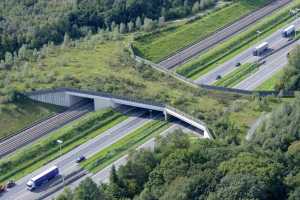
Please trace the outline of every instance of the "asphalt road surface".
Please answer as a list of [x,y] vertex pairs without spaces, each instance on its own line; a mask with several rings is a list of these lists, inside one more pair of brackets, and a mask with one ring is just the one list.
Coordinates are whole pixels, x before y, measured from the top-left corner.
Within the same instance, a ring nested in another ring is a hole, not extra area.
[[227,39],[238,33],[265,16],[270,14],[277,9],[285,5],[292,0],[278,0],[242,18],[238,21],[218,31],[210,36],[191,46],[175,54],[160,62],[159,65],[167,69],[173,68],[182,64],[191,58],[210,48]]
[[[81,181],[87,177],[89,177],[93,179],[96,183],[104,183],[108,182],[111,170],[111,168],[113,165],[117,168],[118,168],[123,165],[125,165],[128,159],[128,155],[124,156],[105,168],[99,172],[95,174],[88,174],[85,176],[79,179],[75,182],[68,186],[69,188],[73,189],[77,187]],[[200,138],[202,138],[202,136],[185,125],[182,125],[182,123],[173,123],[167,130],[163,131],[160,135],[164,136],[180,128],[181,129],[185,132],[191,132],[195,134]],[[136,149],[153,149],[155,144],[155,138],[153,138],[148,141]],[[62,190],[59,191],[47,197],[46,200],[50,200],[58,196],[62,191]]]
[[60,170],[60,174],[66,176],[79,169],[78,165],[74,162],[79,155],[83,155],[87,158],[91,157],[91,156],[121,139],[136,129],[142,126],[153,119],[147,117],[144,110],[138,110],[135,115],[131,115],[128,119],[122,122],[110,129],[101,134],[95,138],[81,145],[68,153],[53,161],[39,169],[17,181],[17,185],[6,192],[0,197],[1,200],[27,200],[38,199],[47,193],[52,189],[54,182],[41,188],[34,192],[31,192],[26,189],[26,184],[28,180],[32,177],[42,172],[55,164]]
[[[203,84],[211,85],[217,80],[217,76],[221,75],[223,77],[225,76],[236,69],[237,69],[236,64],[239,63],[243,64],[247,63],[251,63],[260,59],[261,58],[257,56],[253,56],[253,51],[254,47],[260,44],[264,41],[268,42],[270,46],[269,47],[274,50],[279,48],[283,46],[289,42],[287,38],[283,38],[281,34],[282,30],[278,30],[264,40],[256,44],[252,47],[246,50],[232,59],[220,65],[206,74],[200,77],[199,79],[195,80],[196,83]],[[300,28],[300,19],[297,19],[290,23],[295,25],[297,30],[299,30]],[[280,51],[271,56],[271,61],[274,57],[278,56],[281,58],[283,56],[281,55],[282,51]],[[268,57],[266,60],[267,61],[267,65],[269,65],[268,60],[270,60]],[[264,76],[268,76],[268,72],[267,74],[263,75]]]
[[254,90],[267,80],[274,76],[278,71],[282,69],[288,64],[288,60],[287,55],[295,46],[300,44],[300,41],[298,41],[294,43],[281,50],[270,56],[265,59],[266,63],[265,64],[260,66],[258,71],[244,80],[234,87],[234,88],[248,90]]
[[31,127],[16,135],[5,140],[0,143],[0,158],[20,148],[53,131],[72,121],[73,121],[81,117],[87,113],[93,110],[93,106],[92,103],[83,102],[76,105],[63,112],[56,115]]

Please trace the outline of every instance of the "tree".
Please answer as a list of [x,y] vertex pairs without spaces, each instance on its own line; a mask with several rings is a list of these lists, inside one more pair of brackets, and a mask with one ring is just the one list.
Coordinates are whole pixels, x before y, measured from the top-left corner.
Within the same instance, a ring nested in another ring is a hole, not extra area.
[[18,57],[20,60],[24,60],[27,59],[27,45],[24,45],[24,43],[20,49],[19,49],[18,53]]
[[69,35],[66,33],[65,33],[63,42],[62,47],[63,48],[69,47],[70,45],[70,41],[71,43]]
[[134,28],[134,24],[131,20],[127,25],[128,29],[129,32],[133,32],[135,27]]
[[165,26],[165,17],[163,16],[159,18],[159,27],[161,27]]
[[288,60],[288,64],[286,68],[284,69],[284,73],[280,80],[276,86],[276,89],[279,90],[295,90],[300,89],[300,45],[298,45],[289,53]]
[[142,26],[142,22],[140,17],[137,17],[136,21],[135,25],[136,23],[136,27],[139,31],[140,30]]
[[97,186],[93,181],[91,178],[85,178],[87,179],[83,180],[75,190],[74,195],[74,199],[77,200],[100,200],[104,199],[101,197],[103,196],[100,192],[100,191]]
[[72,191],[70,190],[72,189],[67,188],[63,191],[64,192],[60,194],[56,199],[57,200],[72,200],[74,199],[74,195]]
[[126,165],[120,167],[119,172],[118,170],[119,175],[119,179],[121,179],[123,183],[122,185],[126,192],[128,198],[132,198],[136,195],[140,193],[143,189],[144,184],[148,181],[148,178],[150,173],[154,168],[157,164],[157,161],[154,156],[152,152],[144,150],[141,150],[130,154],[128,162]]
[[289,103],[285,103],[281,105],[271,113],[271,115],[263,121],[256,131],[254,135],[253,142],[257,144],[266,150],[277,151],[287,151],[290,145],[294,142],[300,139],[299,131],[300,129],[300,96],[296,94],[296,97],[293,102]]
[[289,195],[288,200],[299,200],[300,198],[300,187],[297,188],[289,193]]
[[268,189],[265,183],[256,177],[252,175],[246,174],[237,174],[235,175],[230,175],[226,176],[222,179],[220,184],[215,188],[217,188],[216,192],[211,192],[209,196],[208,195],[208,200],[218,200],[222,199],[227,200],[235,199],[244,200],[254,199],[258,200],[268,200]]
[[118,31],[122,34],[126,33],[126,25],[123,23],[121,23],[120,26],[120,31]]
[[111,198],[115,198],[118,199],[126,197],[126,194],[124,189],[124,185],[122,181],[123,180],[120,180],[115,167],[114,164],[111,169],[110,177],[109,180],[109,184],[107,188],[105,190],[106,194]]
[[200,5],[198,1],[196,1],[193,6],[192,9],[192,11],[195,15],[200,9]]
[[199,8],[200,10],[204,10],[206,6],[206,2],[205,1],[207,0],[200,0]]

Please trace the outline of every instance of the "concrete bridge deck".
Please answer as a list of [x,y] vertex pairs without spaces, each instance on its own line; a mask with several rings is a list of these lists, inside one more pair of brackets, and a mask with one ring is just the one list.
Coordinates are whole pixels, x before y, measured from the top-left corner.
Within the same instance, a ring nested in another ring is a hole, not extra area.
[[93,101],[94,105],[94,110],[97,110],[109,107],[116,107],[120,105],[130,106],[144,109],[162,112],[167,120],[168,116],[171,116],[181,120],[190,125],[200,130],[203,134],[203,138],[213,139],[205,123],[174,108],[165,104],[148,101],[139,100],[137,99],[108,94],[108,93],[99,92],[83,90],[70,88],[59,88],[57,89],[52,89],[36,91],[30,92],[26,94],[30,99],[41,102],[57,105],[66,107],[70,107],[75,104],[85,99],[89,99]]

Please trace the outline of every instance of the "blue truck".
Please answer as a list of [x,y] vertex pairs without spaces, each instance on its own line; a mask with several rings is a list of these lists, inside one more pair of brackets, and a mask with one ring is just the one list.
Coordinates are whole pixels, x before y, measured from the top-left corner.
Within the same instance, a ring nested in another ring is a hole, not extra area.
[[53,179],[59,175],[59,170],[57,166],[53,166],[45,171],[33,177],[28,181],[26,185],[27,185],[27,189],[31,191],[41,186],[46,183],[52,179]]

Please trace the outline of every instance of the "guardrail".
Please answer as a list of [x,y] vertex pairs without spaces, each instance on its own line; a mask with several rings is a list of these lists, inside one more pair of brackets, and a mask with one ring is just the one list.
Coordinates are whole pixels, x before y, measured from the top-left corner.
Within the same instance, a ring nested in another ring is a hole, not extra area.
[[[276,90],[270,91],[254,91],[246,90],[216,86],[203,84],[199,84],[194,81],[183,76],[173,71],[165,69],[158,64],[156,64],[150,61],[140,57],[134,54],[131,44],[129,44],[129,50],[132,54],[132,58],[137,62],[141,63],[146,64],[158,71],[159,71],[172,77],[193,87],[203,89],[217,91],[242,95],[250,95],[250,96],[254,95],[263,96],[261,97],[270,96],[290,97],[294,97],[295,93],[295,91],[274,91]],[[269,54],[259,59],[258,62],[260,62],[267,57],[279,51],[289,45],[295,42],[297,40],[294,40],[286,44],[278,49],[275,50]]]
[[132,97],[127,97],[116,95],[111,94],[109,93],[93,91],[83,90],[75,88],[59,88],[55,89],[47,89],[36,91],[28,92],[24,94],[29,96],[32,95],[39,95],[48,93],[63,92],[77,92],[83,94],[100,96],[108,98],[112,98],[129,101],[140,103],[147,104],[155,106],[164,106],[164,104],[162,103],[152,101],[148,100],[142,100]]

